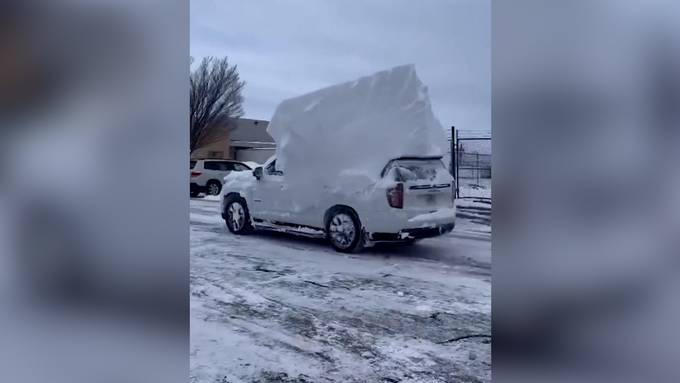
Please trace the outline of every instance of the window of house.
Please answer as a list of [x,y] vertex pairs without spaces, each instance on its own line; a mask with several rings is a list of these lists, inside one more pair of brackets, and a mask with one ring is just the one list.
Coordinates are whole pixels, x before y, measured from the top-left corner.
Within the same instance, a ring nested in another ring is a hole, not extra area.
[[223,158],[224,156],[224,152],[222,151],[209,151],[208,153],[208,157],[215,158]]

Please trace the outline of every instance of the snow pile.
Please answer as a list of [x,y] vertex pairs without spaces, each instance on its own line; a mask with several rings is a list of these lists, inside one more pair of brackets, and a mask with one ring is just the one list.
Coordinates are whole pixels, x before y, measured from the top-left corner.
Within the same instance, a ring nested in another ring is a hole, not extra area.
[[223,187],[218,200],[222,200],[222,194],[230,191],[234,191],[245,190],[252,187],[256,181],[256,179],[253,175],[251,170],[245,171],[231,172],[223,178]]
[[392,159],[405,156],[440,156],[446,152],[446,139],[442,126],[433,114],[427,89],[419,79],[413,65],[405,65],[364,77],[352,82],[343,83],[283,101],[277,108],[267,130],[277,143],[277,167],[291,184],[335,186],[361,188],[377,181],[384,166]]

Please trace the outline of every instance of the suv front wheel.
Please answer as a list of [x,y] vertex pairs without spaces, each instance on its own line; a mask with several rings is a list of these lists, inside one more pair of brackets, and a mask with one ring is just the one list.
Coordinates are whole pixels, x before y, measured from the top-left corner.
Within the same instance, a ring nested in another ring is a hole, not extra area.
[[335,250],[346,253],[352,253],[362,251],[364,244],[364,235],[361,223],[358,216],[355,211],[347,207],[341,206],[332,208],[327,214],[326,225],[326,234],[328,239]]
[[244,234],[249,233],[252,229],[249,212],[245,200],[240,197],[229,197],[225,205],[225,221],[229,231],[235,234]]

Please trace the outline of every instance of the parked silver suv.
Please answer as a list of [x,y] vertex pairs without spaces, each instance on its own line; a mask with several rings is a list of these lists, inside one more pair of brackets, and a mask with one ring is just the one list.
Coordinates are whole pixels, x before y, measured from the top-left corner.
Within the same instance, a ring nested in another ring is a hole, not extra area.
[[242,162],[231,160],[213,159],[190,160],[190,197],[196,197],[200,193],[204,193],[208,195],[218,195],[221,190],[224,177],[233,171],[239,171],[252,170],[249,166]]

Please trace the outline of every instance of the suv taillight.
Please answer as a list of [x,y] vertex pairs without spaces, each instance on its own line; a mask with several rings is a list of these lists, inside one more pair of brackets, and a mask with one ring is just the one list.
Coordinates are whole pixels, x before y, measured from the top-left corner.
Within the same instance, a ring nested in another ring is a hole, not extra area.
[[400,209],[403,208],[404,192],[403,183],[399,183],[394,187],[388,189],[386,193],[388,203],[391,207]]
[[196,177],[201,175],[203,173],[199,172],[193,171],[191,173],[191,177]]

